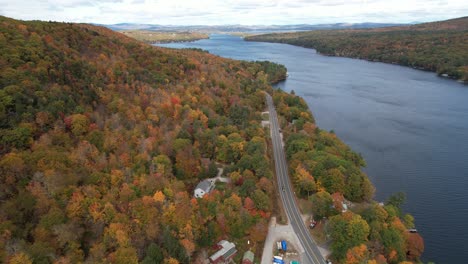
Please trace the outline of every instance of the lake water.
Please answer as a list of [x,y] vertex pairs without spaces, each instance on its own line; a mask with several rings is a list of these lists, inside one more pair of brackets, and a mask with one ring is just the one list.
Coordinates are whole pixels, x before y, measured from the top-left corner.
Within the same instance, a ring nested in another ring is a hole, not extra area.
[[238,37],[226,35],[212,35],[210,39],[187,43],[173,43],[159,46],[182,48],[193,47],[207,50],[211,53],[230,58],[246,60],[267,60],[283,64],[288,68],[289,79],[277,85],[286,91],[293,90],[306,100],[314,115],[317,123],[323,129],[332,130],[354,150],[361,153],[368,164],[364,170],[377,188],[375,200],[384,201],[391,194],[402,191],[408,194],[404,210],[415,216],[417,229],[425,239],[424,261],[433,261],[437,263],[468,263],[468,87],[455,81],[441,78],[432,73],[399,66],[353,59],[321,56],[313,50],[284,44],[247,42]]

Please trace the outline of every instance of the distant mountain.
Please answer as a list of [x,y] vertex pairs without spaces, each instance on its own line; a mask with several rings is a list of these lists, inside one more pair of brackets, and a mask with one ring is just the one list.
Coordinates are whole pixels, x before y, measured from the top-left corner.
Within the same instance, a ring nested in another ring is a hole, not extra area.
[[148,24],[143,24],[125,23],[120,23],[116,24],[109,25],[99,24],[95,24],[97,25],[106,27],[116,31],[121,30],[126,30],[143,29],[147,29],[152,27],[154,25]]
[[378,23],[367,22],[363,23],[343,23],[325,24],[311,25],[307,24],[285,25],[252,25],[248,26],[242,25],[218,25],[214,26],[198,25],[183,26],[171,25],[134,24],[132,23],[123,23],[108,25],[101,25],[116,31],[140,29],[158,31],[194,31],[206,33],[235,32],[248,32],[259,33],[276,32],[299,31],[313,30],[334,29],[349,29],[372,28],[376,28],[397,26],[408,25],[408,24]]

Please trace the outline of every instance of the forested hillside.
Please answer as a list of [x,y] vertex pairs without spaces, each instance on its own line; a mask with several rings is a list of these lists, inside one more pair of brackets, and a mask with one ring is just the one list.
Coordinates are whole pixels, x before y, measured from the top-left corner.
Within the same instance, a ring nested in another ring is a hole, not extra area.
[[[360,263],[375,264],[418,263],[420,257],[424,250],[424,243],[422,237],[417,233],[412,233],[407,230],[414,228],[414,218],[408,214],[403,214],[401,206],[404,201],[404,195],[396,194],[388,199],[383,205],[372,200],[374,188],[368,178],[361,170],[365,163],[361,156],[354,152],[333,133],[322,130],[317,127],[305,101],[301,98],[281,91],[275,91],[273,97],[279,115],[285,142],[285,148],[288,161],[290,175],[298,197],[304,199],[312,211],[304,211],[305,215],[311,213],[319,223],[315,230],[326,238],[322,243],[330,247],[334,263],[356,264]],[[343,201],[351,201],[345,203],[351,206],[344,211]]]
[[[274,185],[267,147],[267,134],[260,124],[265,99],[264,90],[271,91],[269,82],[285,75],[285,68],[267,63],[252,63],[229,60],[198,51],[164,49],[150,46],[104,28],[89,25],[35,21],[27,22],[0,17],[0,263],[131,263],[197,263],[203,249],[213,254],[213,246],[221,239],[228,239],[235,242],[240,253],[246,249],[248,239],[253,250],[261,250],[266,233],[268,220],[273,210]],[[219,184],[210,194],[201,199],[192,198],[194,187],[203,179],[215,176],[217,167],[224,167],[224,174],[232,180],[228,185]]]
[[403,65],[436,72],[440,75],[444,74],[468,82],[468,17],[462,18],[403,27],[393,27],[373,29],[343,30],[324,30],[290,33],[279,33],[253,36],[244,38],[248,40],[286,43],[316,49],[320,54],[335,56],[342,56]]
[[[382,206],[372,201],[373,186],[360,169],[365,161],[333,134],[317,128],[312,115],[301,98],[271,89],[270,83],[285,78],[286,70],[283,66],[267,62],[244,62],[225,59],[195,50],[172,50],[150,46],[104,28],[83,24],[27,22],[0,17],[0,263],[200,263],[216,250],[212,247],[222,238],[235,242],[239,253],[234,260],[239,263],[244,251],[250,248],[260,256],[270,216],[275,213],[276,190],[268,147],[268,130],[261,126],[261,113],[265,108],[265,91],[272,93],[281,119],[292,178],[298,197],[311,200],[315,217],[329,217],[327,223],[333,257],[341,263],[398,263],[404,260],[418,260],[424,248],[422,237],[406,230],[414,226],[413,218],[400,212],[401,197],[395,196]],[[217,168],[223,168],[231,183],[218,183],[213,191],[198,200],[193,197],[194,188],[201,180],[216,176]],[[330,198],[338,193],[361,206],[342,214]]]

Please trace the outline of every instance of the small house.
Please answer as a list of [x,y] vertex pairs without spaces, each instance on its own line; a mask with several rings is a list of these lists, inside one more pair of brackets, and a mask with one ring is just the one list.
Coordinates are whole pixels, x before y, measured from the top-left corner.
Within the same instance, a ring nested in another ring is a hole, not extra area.
[[342,211],[343,213],[348,211],[348,207],[346,203],[342,203],[342,209],[343,207]]
[[221,240],[217,245],[218,251],[211,256],[209,258],[210,263],[216,264],[219,263],[228,263],[234,256],[237,252],[237,250],[234,243],[225,240]]
[[243,256],[242,263],[243,264],[253,264],[254,262],[254,254],[253,252],[249,250],[250,251],[246,251]]
[[336,192],[332,194],[333,206],[336,210],[343,213],[347,211],[348,210],[348,206],[346,205],[344,197],[341,193],[337,192]]
[[204,180],[197,185],[194,191],[194,197],[197,198],[201,198],[206,194],[210,192],[214,187],[214,181],[209,179],[205,179],[207,180]]

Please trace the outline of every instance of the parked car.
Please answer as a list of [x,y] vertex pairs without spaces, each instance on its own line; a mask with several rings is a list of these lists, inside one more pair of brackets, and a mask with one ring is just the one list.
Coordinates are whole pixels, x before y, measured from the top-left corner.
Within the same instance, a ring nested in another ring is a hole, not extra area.
[[317,225],[317,222],[315,220],[311,220],[309,227],[312,229]]

